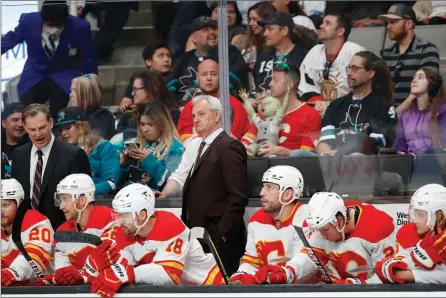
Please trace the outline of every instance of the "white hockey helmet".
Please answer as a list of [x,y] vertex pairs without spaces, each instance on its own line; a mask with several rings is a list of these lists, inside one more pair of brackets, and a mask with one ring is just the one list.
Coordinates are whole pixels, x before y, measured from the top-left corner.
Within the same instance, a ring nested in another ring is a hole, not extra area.
[[[268,169],[264,174],[262,178],[262,182],[277,184],[279,187],[279,201],[282,205],[286,205],[296,200],[300,199],[303,191],[304,184],[304,180],[302,175],[300,171],[294,167],[285,165],[281,165],[277,166],[274,166]],[[294,199],[289,201],[287,204],[282,201],[282,196],[284,191],[289,188],[293,189],[294,195]]]
[[[56,197],[62,194],[70,194],[73,200],[77,199],[82,195],[86,195],[88,202],[93,202],[95,198],[94,196],[95,190],[95,185],[92,179],[89,175],[85,174],[70,174],[60,181],[57,186]],[[60,204],[59,200],[56,201]]]
[[24,199],[25,194],[22,186],[16,179],[10,178],[12,179],[2,179],[1,184],[1,199],[4,200],[15,200],[18,206],[23,199]]
[[329,223],[333,224],[339,232],[343,232],[343,229],[345,226],[341,229],[339,228],[338,223],[336,216],[340,212],[345,219],[347,218],[347,209],[342,198],[336,193],[332,192],[319,192],[314,194],[308,203],[309,213],[306,220],[310,228],[314,230],[318,230],[323,227]]
[[439,184],[427,184],[418,189],[414,194],[411,199],[409,210],[409,215],[412,222],[414,220],[415,210],[419,210],[426,211],[428,216],[427,224],[431,230],[435,227],[436,219],[436,212],[440,210],[442,211],[446,217],[446,187]]

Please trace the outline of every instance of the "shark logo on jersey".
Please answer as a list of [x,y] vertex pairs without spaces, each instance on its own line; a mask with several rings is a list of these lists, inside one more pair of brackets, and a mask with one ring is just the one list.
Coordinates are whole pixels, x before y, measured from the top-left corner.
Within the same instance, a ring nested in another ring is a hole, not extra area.
[[201,91],[196,84],[196,80],[197,72],[194,68],[190,67],[188,67],[188,74],[179,78],[179,79],[181,86],[178,90],[178,92],[183,93],[184,93],[183,100],[186,101],[191,99],[194,98],[197,93],[201,92]]
[[[369,123],[358,123],[358,118],[360,113],[362,109],[362,104],[360,103],[356,103],[354,104],[350,104],[348,110],[345,115],[346,116],[345,120],[340,123],[339,127],[340,131],[337,135],[342,136],[343,143],[347,142],[345,141],[346,135],[355,135],[362,132],[362,131],[367,129],[369,127]],[[351,109],[355,109],[357,110],[355,119],[353,122],[352,117],[353,115],[350,113]]]

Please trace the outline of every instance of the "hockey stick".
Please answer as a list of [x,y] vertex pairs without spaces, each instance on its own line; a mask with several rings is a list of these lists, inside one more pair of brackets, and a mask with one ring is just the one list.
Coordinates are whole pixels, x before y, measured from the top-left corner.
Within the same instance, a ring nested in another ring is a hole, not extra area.
[[102,241],[99,236],[98,236],[91,234],[82,232],[66,231],[56,231],[54,235],[54,240],[58,242],[63,242],[82,243],[91,244],[96,246],[101,245]]
[[190,230],[190,234],[189,239],[200,239],[206,243],[209,247],[211,251],[222,274],[225,284],[229,284],[229,278],[224,266],[224,265],[219,255],[214,243],[211,238],[208,232],[205,228],[201,227],[195,227]]
[[34,261],[30,256],[26,250],[22,242],[21,235],[21,228],[23,220],[27,211],[31,209],[31,204],[30,206],[31,199],[24,199],[20,204],[17,209],[16,215],[13,222],[12,235],[12,239],[15,244],[17,248],[24,257],[25,259],[36,274],[38,278],[40,278],[45,285],[51,284],[45,279],[43,271],[39,264]]

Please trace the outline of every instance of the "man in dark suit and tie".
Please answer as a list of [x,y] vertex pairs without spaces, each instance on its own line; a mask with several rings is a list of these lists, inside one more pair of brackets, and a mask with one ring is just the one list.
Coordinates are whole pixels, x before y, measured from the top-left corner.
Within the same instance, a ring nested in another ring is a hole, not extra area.
[[243,218],[248,201],[247,158],[247,153],[242,143],[226,134],[221,127],[221,104],[219,99],[209,95],[202,95],[194,98],[192,111],[195,130],[202,140],[198,148],[195,161],[184,184],[183,193],[182,219],[190,227],[202,227],[207,228],[224,264],[226,271],[230,275],[237,270],[240,259],[243,254],[246,241],[246,233]]
[[56,116],[59,110],[67,106],[69,99],[70,88],[72,79],[83,74],[97,73],[97,66],[94,52],[94,48],[89,23],[76,17],[68,15],[68,7],[65,1],[45,1],[40,12],[22,14],[15,30],[7,33],[1,40],[1,55],[22,42],[26,42],[28,57],[23,70],[18,87],[20,101],[26,106],[32,103],[44,103],[49,100],[51,108],[52,118]]
[[85,151],[78,147],[67,143],[54,137],[52,133],[53,123],[49,109],[43,105],[39,104],[32,104],[24,109],[22,119],[31,142],[14,150],[12,161],[12,177],[19,181],[25,192],[25,199],[31,199],[31,207],[48,217],[55,231],[64,220],[64,215],[54,203],[54,195],[56,191],[57,184],[64,178],[70,174],[79,173],[83,173],[91,175],[91,171],[89,161]]

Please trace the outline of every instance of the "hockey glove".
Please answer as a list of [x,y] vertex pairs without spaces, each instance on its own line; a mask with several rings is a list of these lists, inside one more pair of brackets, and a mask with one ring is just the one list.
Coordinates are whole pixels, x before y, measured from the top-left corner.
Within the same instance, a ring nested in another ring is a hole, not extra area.
[[358,278],[347,278],[345,279],[331,278],[333,284],[366,284],[366,281],[362,279]]
[[395,274],[395,269],[402,270],[407,270],[409,266],[398,257],[389,257],[391,258],[384,259],[379,262],[375,264],[375,272],[379,278],[383,283],[397,283],[401,284],[405,282],[405,281],[397,278]]
[[56,285],[73,285],[86,284],[87,282],[87,277],[79,270],[76,267],[72,266],[67,266],[69,267],[64,267],[56,270],[54,276],[54,280]]
[[118,261],[120,257],[120,252],[116,244],[111,240],[105,240],[90,253],[86,260],[84,268],[86,273],[92,276],[96,276],[106,268],[110,267],[114,263]]
[[238,285],[236,284],[250,285],[254,284],[254,276],[251,274],[243,272],[236,272],[236,273],[232,275],[230,279],[229,284],[231,284]]
[[20,281],[20,277],[18,273],[13,269],[7,268],[5,268],[1,270],[1,286],[7,287],[8,286],[9,286],[17,281]]
[[446,229],[442,231],[442,232],[435,236],[434,237],[433,242],[434,240],[433,247],[437,253],[442,259],[443,263],[446,263]]
[[126,265],[119,264],[115,263],[111,267],[107,268],[102,272],[94,280],[91,284],[91,291],[96,294],[104,298],[112,298],[122,285],[134,283],[135,277],[133,267]]
[[254,277],[254,282],[257,284],[290,284],[294,282],[296,278],[294,269],[288,266],[284,267],[276,265],[266,265],[257,271]]
[[436,249],[434,249],[433,244],[434,244],[433,231],[431,231],[424,236],[424,238],[417,243],[410,255],[415,264],[420,267],[428,270],[432,270],[436,265],[442,261],[442,257],[438,254]]
[[41,278],[36,279],[35,284],[35,286],[43,286],[52,285],[56,285],[55,276],[54,274],[45,274],[44,276],[44,280],[40,279]]

